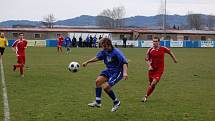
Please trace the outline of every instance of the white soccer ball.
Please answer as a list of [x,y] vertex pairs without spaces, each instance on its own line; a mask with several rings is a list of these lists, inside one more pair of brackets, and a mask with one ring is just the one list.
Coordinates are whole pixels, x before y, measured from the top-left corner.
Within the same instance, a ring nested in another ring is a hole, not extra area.
[[68,67],[69,71],[72,72],[77,72],[79,70],[80,66],[78,62],[71,62]]

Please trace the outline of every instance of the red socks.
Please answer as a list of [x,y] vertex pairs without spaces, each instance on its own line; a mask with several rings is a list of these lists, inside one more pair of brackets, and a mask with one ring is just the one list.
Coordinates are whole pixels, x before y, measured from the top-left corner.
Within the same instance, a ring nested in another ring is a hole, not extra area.
[[22,64],[16,64],[16,66],[15,64],[16,68],[20,68],[20,74],[23,75],[24,73],[24,65]]
[[156,86],[149,85],[147,91],[147,96],[150,96],[153,91],[154,91],[155,87]]

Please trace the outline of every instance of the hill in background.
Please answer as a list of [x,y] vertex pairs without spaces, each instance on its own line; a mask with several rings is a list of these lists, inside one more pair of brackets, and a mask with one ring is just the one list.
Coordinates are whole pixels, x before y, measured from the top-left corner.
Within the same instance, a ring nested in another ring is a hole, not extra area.
[[[162,16],[157,15],[155,16],[139,16],[129,17],[124,19],[125,25],[127,27],[155,27],[159,25],[159,21],[161,21],[162,17]],[[66,26],[96,26],[96,16],[82,15],[81,16],[69,19],[56,21],[55,24],[55,25]],[[37,21],[21,20],[10,20],[8,21],[0,22],[0,26],[3,27],[12,27],[18,25],[22,25],[38,27],[42,26],[41,21]],[[187,24],[187,15],[167,15],[167,24],[170,26],[176,25],[177,26],[183,26]],[[204,15],[202,14],[203,23],[205,23],[207,20],[207,16],[209,15]]]

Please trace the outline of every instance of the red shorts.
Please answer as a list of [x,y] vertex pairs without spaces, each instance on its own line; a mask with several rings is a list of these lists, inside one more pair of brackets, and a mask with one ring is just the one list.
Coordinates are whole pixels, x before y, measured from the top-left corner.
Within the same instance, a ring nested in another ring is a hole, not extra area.
[[148,71],[149,82],[150,81],[151,83],[154,79],[158,81],[159,81],[163,73],[163,71],[159,70],[152,70]]
[[22,64],[24,65],[25,63],[25,56],[17,56],[17,63]]

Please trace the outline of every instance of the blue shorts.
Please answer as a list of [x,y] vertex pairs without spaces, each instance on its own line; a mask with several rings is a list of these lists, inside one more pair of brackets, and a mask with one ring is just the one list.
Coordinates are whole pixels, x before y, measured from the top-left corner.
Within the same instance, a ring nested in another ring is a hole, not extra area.
[[112,87],[113,86],[122,79],[123,75],[124,74],[120,71],[116,70],[105,69],[107,70],[103,70],[100,75],[100,76],[104,76],[108,78],[108,84]]

